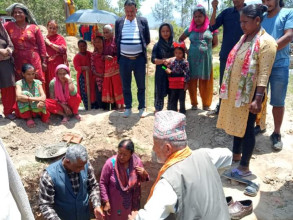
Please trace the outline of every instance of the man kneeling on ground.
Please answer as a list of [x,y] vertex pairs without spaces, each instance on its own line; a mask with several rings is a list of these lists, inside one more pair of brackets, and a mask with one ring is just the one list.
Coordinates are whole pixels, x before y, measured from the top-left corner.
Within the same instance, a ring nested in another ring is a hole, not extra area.
[[228,208],[217,168],[221,168],[230,166],[232,161],[232,154],[230,150],[218,148],[216,149],[201,149],[193,151],[187,146],[187,138],[185,129],[186,123],[186,118],[183,114],[172,111],[162,111],[155,114],[154,134],[153,132],[154,143],[153,150],[156,154],[158,162],[164,163],[152,188],[145,207],[137,212],[133,212],[129,219],[143,220],[156,219],[178,219],[182,220],[193,219],[209,220],[222,219],[220,220],[230,219]]

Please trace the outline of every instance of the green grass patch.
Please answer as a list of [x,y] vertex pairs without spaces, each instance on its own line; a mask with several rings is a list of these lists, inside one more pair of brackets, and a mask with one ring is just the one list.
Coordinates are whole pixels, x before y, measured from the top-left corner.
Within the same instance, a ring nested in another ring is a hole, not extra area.
[[[148,76],[148,78],[146,78],[146,106],[149,107],[153,107],[154,105],[154,82],[155,78],[153,74],[152,76]],[[132,108],[136,108],[138,107],[137,92],[137,87],[135,79],[133,73],[132,76],[132,81],[131,85],[132,97]]]
[[218,81],[219,80],[220,72],[220,64],[218,63],[214,63],[213,66],[213,76],[214,80]]

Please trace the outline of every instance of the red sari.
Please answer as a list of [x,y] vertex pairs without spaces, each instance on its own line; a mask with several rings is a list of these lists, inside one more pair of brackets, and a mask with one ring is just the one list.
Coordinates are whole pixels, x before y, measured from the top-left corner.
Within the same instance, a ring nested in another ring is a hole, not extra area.
[[[73,60],[74,67],[77,72],[77,82],[78,92],[82,98],[82,99],[85,104],[85,100],[83,97],[83,93],[87,94],[86,79],[86,71],[82,71],[82,66],[88,66],[90,69],[91,65],[91,53],[88,51],[87,50],[86,55],[79,54],[81,53],[76,54]],[[95,90],[95,83],[93,79],[92,81],[92,72],[93,71],[89,70],[90,91],[90,97],[91,103],[94,103],[96,99]],[[81,75],[83,76],[84,80],[84,85],[81,85],[80,83],[80,79]]]
[[52,43],[59,46],[58,51],[58,52],[48,45],[46,45],[46,48],[48,56],[47,68],[46,81],[46,94],[49,94],[49,84],[51,81],[55,76],[55,71],[56,67],[60,64],[64,64],[68,66],[68,64],[66,52],[67,49],[66,42],[63,36],[62,36],[58,34],[54,34],[56,35],[48,36],[47,35],[47,39]]
[[14,58],[16,73],[16,81],[22,79],[22,73],[21,69],[23,64],[28,63],[32,64],[35,68],[36,72],[36,76],[35,78],[40,80],[44,84],[45,80],[45,76],[42,69],[41,57],[46,58],[46,48],[44,40],[40,30],[38,26],[33,24],[29,24],[23,29],[19,27],[13,22],[8,22],[4,24],[4,25],[11,39],[14,46],[13,58]]
[[108,40],[105,40],[104,51],[104,55],[109,55],[113,57],[112,61],[105,60],[105,71],[103,83],[102,97],[102,101],[108,103],[114,103],[122,105],[124,104],[124,100],[122,86],[119,70],[119,65],[117,61],[117,48],[116,46],[114,37]]

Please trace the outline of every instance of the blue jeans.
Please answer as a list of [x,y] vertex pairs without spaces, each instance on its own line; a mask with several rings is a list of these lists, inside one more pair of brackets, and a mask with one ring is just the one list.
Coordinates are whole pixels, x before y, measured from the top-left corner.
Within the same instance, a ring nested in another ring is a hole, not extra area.
[[124,56],[121,56],[119,62],[119,66],[122,83],[123,89],[124,100],[126,108],[127,109],[133,108],[132,107],[132,96],[131,89],[132,71],[134,72],[134,76],[136,81],[137,89],[137,97],[139,104],[138,109],[146,108],[145,107],[145,79],[146,71],[145,66],[146,62],[144,57],[145,56],[141,55],[134,59],[130,59]]
[[282,107],[285,105],[285,101],[287,90],[289,75],[289,68],[287,67],[273,67],[271,73],[269,80],[269,82],[271,90],[271,99],[270,104],[275,107]]

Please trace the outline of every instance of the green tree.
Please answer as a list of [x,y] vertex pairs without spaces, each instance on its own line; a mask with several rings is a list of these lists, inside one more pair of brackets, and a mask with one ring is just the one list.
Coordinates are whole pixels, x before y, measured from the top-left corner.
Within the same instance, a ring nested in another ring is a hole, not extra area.
[[285,3],[285,7],[288,8],[293,8],[293,0],[285,0],[284,3]]
[[171,21],[170,23],[173,27],[174,37],[174,41],[178,41],[179,37],[180,37],[184,30],[184,28],[179,26],[175,21]]
[[156,21],[162,22],[166,22],[172,20],[173,18],[173,4],[171,0],[159,0],[159,2],[155,4],[155,5],[152,9],[152,13]]
[[[115,8],[115,13],[119,16],[121,17],[122,16],[125,14],[124,11],[124,4],[126,0],[118,0],[117,5],[118,3],[118,7]],[[142,2],[146,1],[144,0],[135,0],[137,7],[138,11],[138,15],[142,14],[140,12],[140,10],[139,12]]]
[[192,18],[193,14],[193,10],[196,5],[197,5],[197,1],[195,0],[175,0],[176,6],[175,4],[175,8],[180,14],[180,26],[182,27],[186,27],[190,22]]

